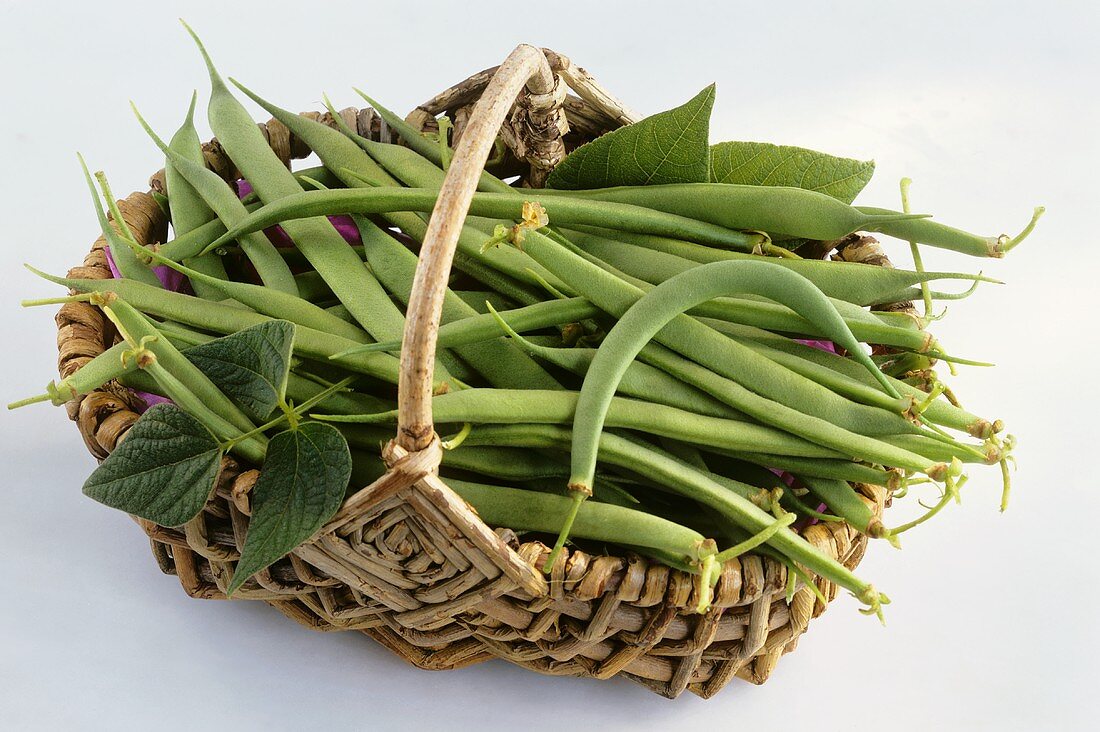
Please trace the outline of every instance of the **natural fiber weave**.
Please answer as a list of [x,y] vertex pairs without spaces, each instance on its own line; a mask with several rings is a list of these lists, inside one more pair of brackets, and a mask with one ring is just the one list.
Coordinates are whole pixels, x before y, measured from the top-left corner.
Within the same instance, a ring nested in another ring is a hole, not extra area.
[[[604,678],[622,674],[669,698],[688,690],[708,698],[736,677],[760,684],[768,678],[781,655],[794,649],[809,622],[826,608],[802,585],[786,603],[787,569],[776,561],[751,554],[725,564],[711,611],[698,616],[692,576],[636,556],[593,556],[577,550],[563,552],[549,577],[537,572],[549,551],[541,542],[520,543],[508,528],[490,529],[435,473],[440,458],[437,438],[425,450],[411,452],[392,441],[383,454],[391,472],[352,496],[316,537],[247,582],[233,597],[263,601],[312,630],[361,630],[421,669],[452,669],[496,657],[543,673]],[[216,491],[201,514],[183,527],[166,528],[138,519],[162,572],[176,575],[188,596],[223,600],[249,523],[251,491],[260,472],[226,457]],[[564,152],[635,117],[563,56],[546,51],[556,78],[548,97],[516,103],[504,133],[513,169],[523,170],[527,184],[538,185]],[[104,459],[138,418],[141,402],[130,391],[113,383],[66,405],[93,456]],[[78,301],[64,305],[58,313],[59,370],[63,378],[112,345],[118,336],[96,307]],[[410,115],[410,121],[425,130],[441,112],[453,117],[458,137],[496,69],[490,69],[434,98]],[[862,558],[868,540],[844,523],[821,523],[802,530],[806,540],[852,569]],[[151,194],[137,192],[119,202],[120,212],[141,245],[165,241],[167,218]],[[275,119],[259,126],[283,161],[307,156],[310,150]],[[372,110],[346,109],[339,114],[363,136],[389,141],[389,129]],[[71,277],[110,279],[102,236]],[[204,145],[207,166],[229,181],[239,176],[216,140]],[[864,499],[879,517],[889,496],[883,487],[857,486]],[[834,584],[817,578],[816,584],[830,601],[838,593]],[[150,180],[153,191],[164,191],[163,171]],[[334,127],[329,114],[306,114]],[[864,241],[861,250],[882,253]],[[580,96],[565,95],[566,83]]]

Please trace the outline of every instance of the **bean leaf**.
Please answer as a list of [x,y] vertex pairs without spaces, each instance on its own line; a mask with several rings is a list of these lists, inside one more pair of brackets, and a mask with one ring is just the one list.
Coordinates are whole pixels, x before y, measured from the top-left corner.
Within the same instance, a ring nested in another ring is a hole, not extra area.
[[149,408],[130,429],[126,437],[92,474],[83,486],[84,494],[103,504],[169,527],[182,525],[200,513],[214,488],[222,457],[221,445],[199,421],[174,405],[161,403]]
[[352,463],[348,444],[339,431],[330,425],[317,422],[306,422],[294,429],[281,432],[270,441],[262,470],[253,490],[252,515],[241,556],[228,589],[231,594],[250,577],[282,557],[316,533],[341,505],[351,475]]
[[730,141],[711,146],[711,182],[757,185],[788,186],[818,191],[850,204],[870,180],[874,171],[874,162],[838,157],[800,147],[782,146],[766,143]]
[[185,356],[199,368],[233,400],[255,420],[261,422],[267,419],[284,396],[295,330],[294,324],[284,320],[270,320],[245,329],[231,335],[189,348]]
[[712,84],[682,106],[650,116],[638,122],[608,133],[574,150],[560,163],[547,180],[547,187],[570,190],[632,185],[706,182],[709,178],[709,122],[716,89]]

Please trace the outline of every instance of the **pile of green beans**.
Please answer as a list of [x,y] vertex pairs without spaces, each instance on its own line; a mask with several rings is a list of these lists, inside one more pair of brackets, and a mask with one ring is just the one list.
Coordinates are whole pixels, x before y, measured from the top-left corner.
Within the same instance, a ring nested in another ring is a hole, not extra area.
[[[1006,485],[1013,441],[998,420],[964,410],[933,368],[936,362],[979,363],[946,351],[928,329],[934,318],[903,303],[969,297],[979,282],[1000,283],[981,274],[924,271],[918,255],[914,270],[802,257],[856,231],[873,232],[975,256],[1002,257],[1028,234],[984,238],[905,211],[847,204],[818,192],[790,187],[694,183],[563,191],[523,189],[484,173],[463,227],[439,331],[433,415],[446,449],[439,474],[490,523],[555,541],[547,567],[569,541],[598,552],[636,552],[697,575],[701,611],[723,563],[745,551],[759,552],[841,585],[877,614],[886,596],[802,538],[801,528],[818,521],[847,523],[859,533],[891,542],[959,497],[963,465],[999,465]],[[450,159],[446,138],[423,137],[386,109],[372,103],[405,145],[360,138],[331,107],[336,128],[280,108],[233,81],[240,90],[283,123],[320,158],[321,167],[292,172],[279,160],[196,38],[211,82],[209,121],[224,151],[256,193],[248,199],[205,165],[190,106],[178,131],[165,142],[138,116],[164,159],[173,236],[155,248],[140,246],[124,223],[101,173],[99,192],[84,168],[118,278],[106,280],[72,279],[31,271],[77,294],[25,304],[91,301],[128,335],[67,378],[11,407],[45,400],[59,405],[113,381],[172,399],[248,462],[262,458],[268,437],[186,357],[186,348],[277,318],[296,325],[287,398],[314,404],[308,417],[334,424],[352,445],[353,481],[369,481],[384,472],[377,448],[395,424],[401,340],[420,247]],[[938,488],[941,498],[927,513],[894,529],[885,526],[863,486],[883,486],[897,498],[921,483]],[[188,282],[184,292],[165,289],[152,267],[174,268]],[[277,247],[264,231],[279,225],[294,247]],[[356,241],[325,217],[352,216]],[[929,283],[964,280],[959,293],[932,291]]]

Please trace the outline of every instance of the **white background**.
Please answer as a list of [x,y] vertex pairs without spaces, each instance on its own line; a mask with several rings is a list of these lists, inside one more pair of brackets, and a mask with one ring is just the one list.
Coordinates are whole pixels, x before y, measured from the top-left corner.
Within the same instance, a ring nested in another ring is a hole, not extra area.
[[[448,674],[417,671],[357,634],[311,634],[261,604],[193,601],[157,570],[141,532],[126,518],[81,497],[79,486],[94,464],[62,410],[39,405],[3,417],[0,529],[0,725],[10,729],[370,729],[439,728],[766,729],[786,725],[824,730],[1083,729],[1100,680],[1096,610],[1097,442],[1097,327],[1098,101],[1097,16],[1087,3],[791,3],[783,10],[760,10],[769,3],[541,3],[373,3],[61,3],[0,1],[0,134],[4,155],[0,240],[3,273],[1,402],[36,393],[55,375],[53,308],[19,312],[19,299],[61,294],[18,268],[24,260],[57,274],[80,261],[95,236],[95,223],[74,151],[108,172],[119,195],[141,186],[162,163],[128,112],[131,98],[162,133],[176,128],[193,88],[207,89],[199,57],[174,18],[186,15],[223,69],[289,109],[317,109],[324,90],[341,106],[356,103],[355,84],[402,112],[469,74],[498,62],[521,40],[565,52],[643,114],[672,107],[717,80],[712,137],[796,144],[878,161],[877,174],[860,201],[896,207],[898,178],[912,176],[914,208],[984,234],[1016,231],[1039,202],[1050,208],[1037,233],[1008,259],[994,263],[928,251],[928,266],[986,271],[1009,282],[954,305],[934,332],[959,354],[996,361],[996,369],[966,369],[951,383],[972,410],[1004,419],[1021,441],[1012,510],[999,516],[996,470],[975,470],[963,504],[906,537],[903,552],[876,545],[859,570],[893,597],[885,630],[858,613],[850,597],[835,602],[762,688],[735,683],[707,703],[688,694],[671,703],[627,682],[547,678],[495,662]],[[905,262],[907,246],[891,243],[895,262]],[[910,500],[892,514],[900,521],[915,509]]]

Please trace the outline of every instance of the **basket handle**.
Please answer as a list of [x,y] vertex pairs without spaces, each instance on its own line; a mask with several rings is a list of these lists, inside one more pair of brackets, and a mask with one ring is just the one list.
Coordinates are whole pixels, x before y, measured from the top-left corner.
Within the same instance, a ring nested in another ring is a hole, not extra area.
[[500,127],[525,84],[531,94],[547,94],[554,89],[555,77],[543,51],[522,43],[514,49],[494,75],[474,109],[451,161],[427,228],[412,286],[403,336],[398,394],[398,445],[411,452],[423,450],[431,444],[434,437],[431,400],[436,343],[443,302],[456,245],[481,174],[491,151]]

